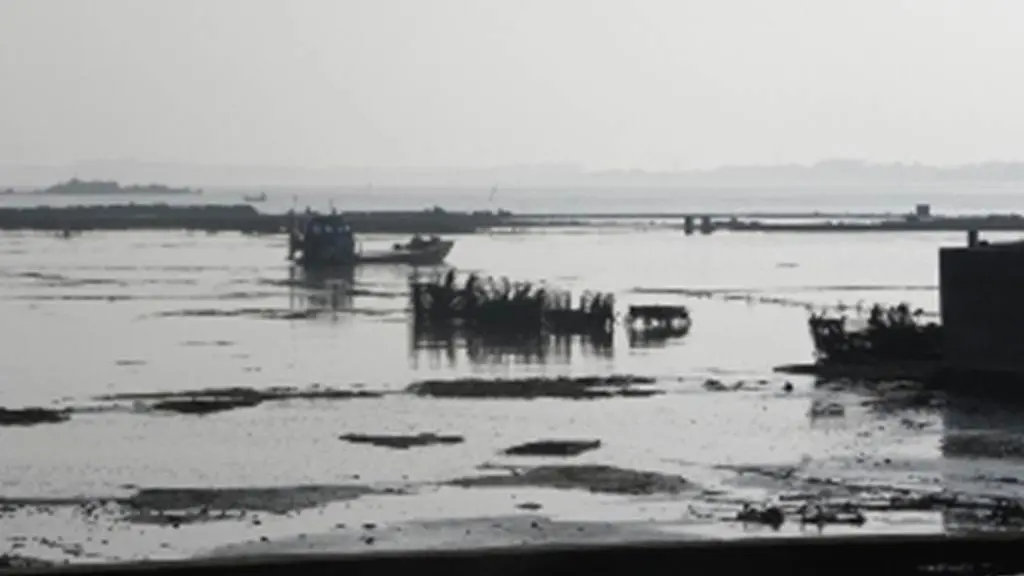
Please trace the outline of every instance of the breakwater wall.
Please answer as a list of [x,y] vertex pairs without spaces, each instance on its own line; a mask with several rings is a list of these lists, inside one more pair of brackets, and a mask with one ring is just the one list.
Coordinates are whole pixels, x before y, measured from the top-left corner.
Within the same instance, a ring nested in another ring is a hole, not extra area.
[[[167,230],[197,230],[213,232],[226,232],[231,231],[256,234],[274,234],[288,232],[294,219],[290,214],[262,214],[251,205],[192,205],[184,206],[124,204],[93,206],[10,208],[0,208],[0,230],[139,230],[144,229]],[[451,234],[470,233],[500,225],[501,219],[497,214],[482,212],[472,213],[437,211],[415,211],[345,212],[346,220],[356,233],[435,234]]]
[[[467,234],[497,228],[589,227],[608,226],[617,218],[619,225],[677,229],[687,233],[742,232],[781,233],[862,232],[1024,231],[1024,217],[1016,215],[997,215],[962,217],[897,218],[863,219],[873,215],[863,213],[835,214],[847,220],[813,221],[829,217],[821,213],[809,212],[802,214],[762,214],[763,220],[743,218],[736,215],[644,214],[588,215],[586,219],[547,215],[512,214],[507,212],[456,212],[434,209],[419,211],[344,211],[346,219],[356,233],[433,234]],[[286,233],[292,223],[291,214],[265,214],[248,204],[227,205],[213,204],[183,205],[151,204],[116,204],[61,207],[0,207],[0,230],[177,230],[230,231],[258,234]],[[784,218],[801,221],[778,221]],[[684,222],[664,222],[673,219]]]

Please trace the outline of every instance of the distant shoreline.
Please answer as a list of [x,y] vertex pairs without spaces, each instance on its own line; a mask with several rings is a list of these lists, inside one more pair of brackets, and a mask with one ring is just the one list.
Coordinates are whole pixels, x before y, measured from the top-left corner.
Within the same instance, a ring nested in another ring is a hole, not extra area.
[[83,197],[130,196],[189,196],[202,195],[202,191],[192,190],[177,190],[177,189],[162,191],[134,190],[126,188],[119,191],[113,192],[83,192],[61,191],[53,191],[46,189],[23,192],[14,192],[14,194],[48,196]]
[[9,195],[21,194],[54,196],[89,197],[126,196],[174,196],[199,195],[203,193],[202,189],[195,189],[187,187],[177,187],[160,184],[131,185],[123,186],[116,181],[110,180],[81,180],[76,177],[44,188],[37,188],[19,192],[11,188],[4,190],[2,194]]

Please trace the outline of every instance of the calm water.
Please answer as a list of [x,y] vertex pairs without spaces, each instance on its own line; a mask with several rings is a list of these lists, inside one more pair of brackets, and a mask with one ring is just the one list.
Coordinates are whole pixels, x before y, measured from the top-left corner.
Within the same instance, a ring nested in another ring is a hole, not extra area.
[[[656,347],[632,347],[620,331],[611,351],[594,350],[579,342],[539,360],[507,354],[472,358],[464,351],[413,351],[406,316],[406,267],[364,267],[346,279],[353,287],[328,314],[293,320],[270,317],[276,312],[322,306],[325,296],[314,289],[295,287],[285,262],[285,239],[178,233],[94,233],[67,240],[31,233],[0,235],[0,307],[5,322],[0,337],[0,406],[94,406],[96,395],[216,387],[326,386],[400,391],[413,380],[465,376],[633,374],[655,376],[665,396],[609,400],[440,400],[397,394],[358,400],[296,400],[200,417],[99,410],[57,425],[0,429],[0,495],[7,498],[119,495],[128,487],[269,486],[345,483],[421,485],[480,474],[479,465],[504,461],[497,452],[518,443],[545,438],[601,439],[602,448],[573,460],[678,474],[732,498],[765,498],[791,487],[745,481],[717,465],[796,466],[805,474],[887,486],[1012,492],[1014,486],[988,482],[984,478],[1020,474],[1012,460],[943,457],[942,444],[949,427],[1010,430],[1015,418],[952,421],[944,410],[878,411],[864,405],[865,393],[772,374],[773,365],[811,360],[806,306],[906,301],[930,311],[937,310],[937,247],[962,243],[960,234],[818,235],[721,234],[703,237],[593,229],[459,237],[449,263],[461,270],[615,293],[619,307],[638,302],[679,303],[690,307],[695,326],[687,337]],[[434,487],[408,495],[364,500],[260,527],[277,536],[324,531],[341,522],[511,514],[515,499],[529,493],[553,518],[669,522],[685,515],[694,498],[590,496],[570,491],[502,492]],[[99,539],[70,520],[18,515],[6,525],[19,534],[72,533],[101,559],[185,555],[254,537],[242,528],[207,525],[179,529],[119,528]],[[339,434],[436,432],[463,435],[465,444],[396,451],[338,441]],[[919,513],[871,522],[863,530],[932,531],[944,526],[939,513]],[[768,380],[749,390],[710,393],[702,385],[710,376],[726,382]],[[846,406],[844,417],[811,419],[811,406],[823,401]],[[380,236],[363,239],[367,247],[397,240]],[[711,297],[690,297],[692,290],[709,290]],[[787,378],[796,388],[790,395],[781,390]]]

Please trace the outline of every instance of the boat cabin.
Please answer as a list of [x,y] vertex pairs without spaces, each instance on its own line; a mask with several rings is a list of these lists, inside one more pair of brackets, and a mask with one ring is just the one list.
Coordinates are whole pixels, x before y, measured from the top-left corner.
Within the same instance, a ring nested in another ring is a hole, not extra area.
[[333,236],[353,236],[351,229],[342,216],[338,215],[314,215],[306,221],[303,231],[303,235],[308,237]]
[[300,257],[303,262],[311,264],[353,264],[357,259],[357,248],[354,233],[342,216],[335,214],[329,215],[314,215],[308,218],[302,226],[297,239],[296,251],[301,253]]

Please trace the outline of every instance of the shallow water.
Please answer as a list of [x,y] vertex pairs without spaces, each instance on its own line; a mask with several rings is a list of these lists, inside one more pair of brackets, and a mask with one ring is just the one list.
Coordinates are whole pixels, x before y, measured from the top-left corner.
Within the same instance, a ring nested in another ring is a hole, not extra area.
[[[578,521],[670,521],[693,507],[724,515],[739,502],[809,489],[796,478],[839,478],[839,492],[863,484],[928,491],[947,486],[966,493],[1014,495],[1021,467],[1012,457],[975,457],[973,439],[957,455],[943,456],[944,440],[974,429],[991,442],[1024,446],[1011,411],[1004,417],[970,417],[988,409],[935,408],[883,409],[865,403],[876,394],[865,387],[815,386],[811,379],[773,375],[775,365],[811,360],[806,308],[905,300],[930,312],[937,311],[937,247],[962,243],[961,234],[727,234],[689,238],[677,233],[589,229],[459,237],[449,262],[461,270],[615,293],[618,306],[646,302],[686,304],[695,322],[689,336],[657,346],[631,346],[621,329],[610,352],[576,342],[539,360],[524,355],[411,349],[404,290],[410,270],[400,267],[363,267],[351,276],[352,290],[338,295],[302,286],[284,261],[285,239],[178,233],[94,233],[68,240],[30,233],[0,235],[0,307],[5,323],[0,336],[0,406],[58,405],[85,409],[66,423],[0,430],[0,495],[5,499],[122,496],[136,487],[347,485],[400,486],[409,494],[373,496],[285,520],[210,526],[102,528],[104,536],[79,537],[98,559],[188,554],[253,538],[321,532],[354,516],[411,519],[506,515],[533,490],[443,488],[440,506],[436,483],[480,475],[483,463],[534,465],[541,459],[498,456],[508,446],[544,438],[601,439],[601,449],[570,459],[573,464],[590,463],[682,475],[695,485],[693,493],[637,497],[544,490],[541,498],[549,516]],[[614,373],[653,376],[664,395],[587,401],[433,399],[400,393],[414,380],[465,376],[604,375]],[[393,392],[380,398],[288,400],[204,416],[162,415],[94,400],[99,395],[229,387],[314,386]],[[465,443],[399,450],[342,442],[342,433],[414,434],[424,432],[461,435]],[[861,531],[932,531],[944,529],[943,515],[932,512],[871,517]],[[19,508],[5,522],[15,536],[73,529],[61,515],[29,514]],[[743,536],[751,534],[713,521],[673,528],[694,535]],[[769,470],[792,466],[798,473],[785,481],[759,472],[742,474],[721,465]],[[815,403],[839,403],[846,408],[842,417],[810,418]],[[711,376],[729,384],[746,381],[741,391],[712,392],[703,386]],[[283,312],[323,308],[317,317],[282,318]],[[364,246],[389,245],[395,237],[366,237]]]

